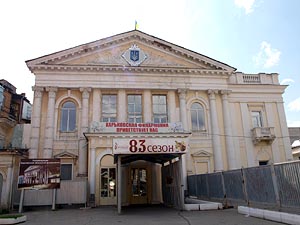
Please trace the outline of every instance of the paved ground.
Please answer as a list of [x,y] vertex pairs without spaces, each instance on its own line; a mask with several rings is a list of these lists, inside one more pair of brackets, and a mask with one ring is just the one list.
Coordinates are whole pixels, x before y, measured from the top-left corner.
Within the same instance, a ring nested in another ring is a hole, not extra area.
[[118,215],[116,207],[103,207],[88,209],[60,209],[56,211],[51,211],[51,209],[42,209],[31,211],[25,211],[24,213],[27,217],[27,221],[22,224],[35,225],[94,225],[98,224],[105,225],[186,225],[220,225],[218,224],[227,225],[255,225],[253,224],[265,225],[280,224],[275,222],[245,216],[237,213],[237,209],[231,209],[212,211],[178,211],[178,210],[161,206],[147,206],[139,207],[123,207],[122,215]]

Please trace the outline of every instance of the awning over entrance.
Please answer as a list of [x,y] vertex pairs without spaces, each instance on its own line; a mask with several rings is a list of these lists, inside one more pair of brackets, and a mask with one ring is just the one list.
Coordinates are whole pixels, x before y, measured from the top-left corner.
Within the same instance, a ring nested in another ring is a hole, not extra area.
[[[133,154],[127,155],[121,154],[121,164],[126,164],[139,160],[144,160],[149,162],[163,164],[172,160],[176,158],[180,157],[181,154],[177,153],[172,153],[174,154],[143,154],[131,155]],[[117,163],[119,154],[115,154],[114,157],[114,162]]]

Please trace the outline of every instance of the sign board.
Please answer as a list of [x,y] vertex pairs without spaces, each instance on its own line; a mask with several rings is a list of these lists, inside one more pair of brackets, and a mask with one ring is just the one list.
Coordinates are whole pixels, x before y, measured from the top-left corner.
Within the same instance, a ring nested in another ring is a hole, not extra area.
[[113,139],[113,153],[116,154],[163,154],[182,153],[186,153],[188,149],[188,139],[186,138],[130,138],[126,139]]
[[18,180],[18,189],[55,189],[60,188],[60,159],[21,159]]
[[179,123],[139,123],[119,122],[93,122],[90,127],[90,132],[112,133],[170,133],[183,132],[182,123],[178,122]]

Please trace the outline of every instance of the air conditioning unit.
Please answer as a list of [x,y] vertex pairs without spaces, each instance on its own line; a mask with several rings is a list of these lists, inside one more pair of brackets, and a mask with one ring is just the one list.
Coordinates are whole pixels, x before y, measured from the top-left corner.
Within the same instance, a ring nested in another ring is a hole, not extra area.
[[276,137],[274,131],[274,127],[256,127],[252,129],[252,137],[254,144],[255,144],[262,142],[268,142],[270,145],[273,142]]

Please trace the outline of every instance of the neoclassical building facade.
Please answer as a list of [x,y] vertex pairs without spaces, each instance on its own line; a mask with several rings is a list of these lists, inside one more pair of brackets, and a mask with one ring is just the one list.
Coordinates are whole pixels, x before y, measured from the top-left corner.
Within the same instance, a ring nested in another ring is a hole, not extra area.
[[[285,115],[282,95],[286,87],[278,83],[278,74],[248,74],[237,72],[235,68],[226,64],[137,30],[134,30],[26,61],[28,67],[35,77],[33,109],[31,121],[31,132],[29,158],[59,158],[61,162],[61,176],[65,189],[77,196],[88,194],[87,200],[96,205],[115,204],[127,204],[160,203],[164,201],[163,190],[165,186],[176,184],[178,179],[185,189],[187,175],[237,169],[292,160],[292,155]],[[163,168],[173,163],[179,164],[172,176],[163,176]],[[88,181],[87,193],[80,191],[80,181]],[[59,194],[58,198],[64,199],[65,195]],[[71,197],[66,201],[77,202]]]

